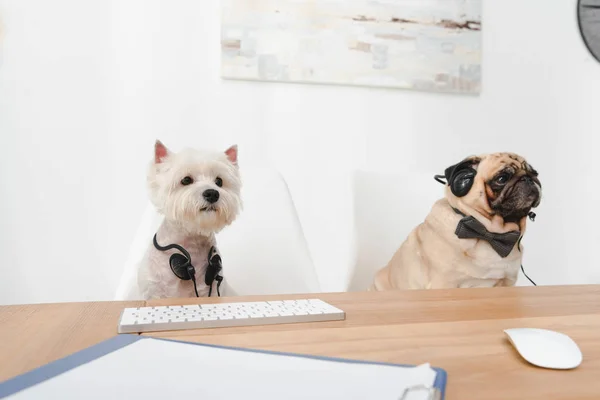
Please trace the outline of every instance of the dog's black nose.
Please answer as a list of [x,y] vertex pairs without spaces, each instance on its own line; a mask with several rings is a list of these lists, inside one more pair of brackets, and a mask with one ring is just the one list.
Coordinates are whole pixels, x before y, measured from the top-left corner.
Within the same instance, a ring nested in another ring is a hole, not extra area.
[[524,175],[526,176],[523,176],[522,181],[526,183],[533,183],[533,179],[528,175]]
[[209,189],[203,192],[203,196],[205,200],[212,204],[213,203],[217,202],[219,198],[219,193],[217,190],[211,189]]

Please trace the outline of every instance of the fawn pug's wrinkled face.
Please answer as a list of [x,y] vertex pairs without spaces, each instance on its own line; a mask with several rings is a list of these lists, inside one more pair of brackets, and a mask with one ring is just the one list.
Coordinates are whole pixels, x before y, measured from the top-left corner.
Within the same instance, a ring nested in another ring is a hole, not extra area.
[[447,193],[450,203],[460,209],[465,208],[470,208],[489,218],[496,216],[502,217],[505,222],[518,222],[528,215],[531,210],[540,204],[542,191],[537,171],[521,156],[511,153],[495,153],[493,154],[470,157],[448,168],[445,174],[449,184],[449,189]]
[[237,161],[237,146],[232,146],[224,152],[216,152],[188,149],[175,153],[169,150],[158,140],[155,145],[155,156],[148,172],[148,184],[151,201],[160,213],[167,219],[174,222],[190,234],[210,235],[219,231],[234,221],[241,209],[242,204],[240,196],[241,182]]

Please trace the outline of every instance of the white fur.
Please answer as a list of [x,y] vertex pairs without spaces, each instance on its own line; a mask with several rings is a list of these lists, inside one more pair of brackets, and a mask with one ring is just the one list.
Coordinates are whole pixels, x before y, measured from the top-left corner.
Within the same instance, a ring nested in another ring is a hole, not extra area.
[[[194,267],[199,296],[208,296],[209,287],[203,282],[208,260],[208,252],[212,246],[216,246],[215,234],[233,222],[242,208],[240,195],[241,181],[237,164],[237,147],[229,148],[228,153],[187,149],[177,153],[170,152],[157,141],[155,161],[149,167],[147,181],[151,202],[164,217],[164,221],[157,231],[157,243],[163,247],[174,243],[183,247],[190,253]],[[192,280],[184,281],[173,274],[170,268],[169,259],[172,254],[180,252],[175,250],[159,251],[151,242],[138,271],[137,279],[139,296],[144,299],[176,297],[195,297]],[[213,189],[219,191],[219,199],[214,205],[215,211],[202,210],[212,205],[203,199],[203,192],[208,189]],[[193,178],[193,184],[182,185],[181,180],[186,177]],[[215,182],[217,177],[222,178],[222,187],[217,186]],[[216,296],[216,281],[212,293]]]

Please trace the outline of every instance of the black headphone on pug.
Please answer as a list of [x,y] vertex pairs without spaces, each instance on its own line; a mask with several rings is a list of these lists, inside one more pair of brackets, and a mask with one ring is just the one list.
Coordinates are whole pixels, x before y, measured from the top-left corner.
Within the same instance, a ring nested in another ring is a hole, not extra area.
[[[160,251],[165,251],[175,249],[183,254],[172,254],[169,260],[170,267],[175,276],[182,280],[192,280],[196,297],[199,297],[197,287],[195,276],[195,268],[191,263],[191,257],[188,251],[184,248],[176,244],[171,244],[163,247],[159,245],[155,234],[153,238],[153,243],[155,248]],[[217,283],[217,293],[220,298],[220,286],[223,280],[223,276],[218,273],[222,270],[222,261],[220,255],[216,253],[216,248],[212,246],[208,254],[208,263],[205,275],[205,283],[209,288],[208,296],[210,297],[212,293],[212,284],[216,279]]]
[[[453,195],[460,198],[466,196],[472,188],[477,171],[473,167],[473,160],[466,159],[456,164],[446,168],[444,175],[435,175],[434,178],[439,183],[449,186]],[[532,210],[528,215],[531,221],[535,221],[536,215]]]
[[474,183],[474,179],[477,173],[477,171],[472,166],[474,161],[470,160],[464,160],[459,163],[446,168],[444,175],[435,175],[434,179],[439,182],[450,187],[452,193],[457,197],[463,197],[468,194]]

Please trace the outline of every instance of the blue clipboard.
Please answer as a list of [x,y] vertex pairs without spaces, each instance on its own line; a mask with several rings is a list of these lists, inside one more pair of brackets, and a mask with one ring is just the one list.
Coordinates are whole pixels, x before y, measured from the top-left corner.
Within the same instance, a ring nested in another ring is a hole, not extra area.
[[[7,397],[57,376],[136,342],[140,340],[160,340],[185,343],[193,345],[248,352],[297,357],[346,363],[379,365],[403,367],[407,367],[411,365],[363,361],[331,357],[313,356],[293,353],[259,350],[225,346],[212,345],[168,339],[147,337],[131,334],[122,334],[109,339],[70,355],[8,380],[0,384],[0,399]],[[399,400],[404,399],[411,391],[428,391],[430,400],[444,400],[447,380],[447,372],[440,368],[432,367],[437,373],[433,388],[417,387],[410,388],[399,394]]]

